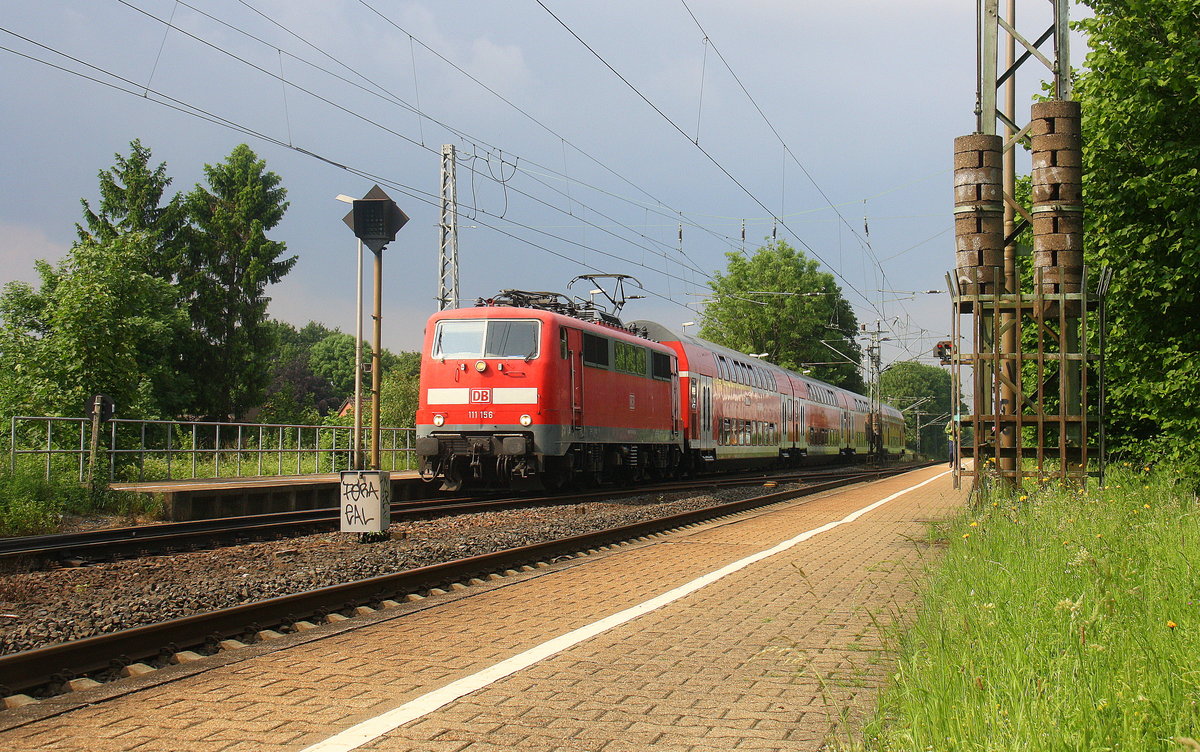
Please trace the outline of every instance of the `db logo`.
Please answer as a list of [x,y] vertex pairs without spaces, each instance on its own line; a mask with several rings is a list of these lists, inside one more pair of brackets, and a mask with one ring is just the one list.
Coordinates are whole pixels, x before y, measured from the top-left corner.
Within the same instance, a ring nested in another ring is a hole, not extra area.
[[492,391],[489,387],[485,389],[471,389],[470,392],[469,399],[470,403],[485,403],[490,404],[492,401]]

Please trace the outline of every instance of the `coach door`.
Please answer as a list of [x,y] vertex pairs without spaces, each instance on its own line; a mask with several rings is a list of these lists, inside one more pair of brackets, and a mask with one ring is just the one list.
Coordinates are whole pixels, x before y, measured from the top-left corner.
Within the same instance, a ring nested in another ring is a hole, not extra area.
[[582,359],[582,330],[563,327],[563,331],[567,333],[567,356],[569,360],[570,393],[571,403],[571,423],[572,429],[580,429],[583,425],[584,369]]
[[712,376],[701,375],[692,377],[699,382],[700,392],[700,438],[696,445],[699,449],[710,449],[715,446],[712,401]]

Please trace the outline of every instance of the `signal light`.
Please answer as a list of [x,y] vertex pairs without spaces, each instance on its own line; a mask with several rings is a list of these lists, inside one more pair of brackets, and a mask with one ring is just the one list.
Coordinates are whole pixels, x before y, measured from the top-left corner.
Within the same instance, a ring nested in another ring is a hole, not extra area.
[[948,340],[936,342],[935,353],[942,365],[949,365],[952,361],[952,342]]

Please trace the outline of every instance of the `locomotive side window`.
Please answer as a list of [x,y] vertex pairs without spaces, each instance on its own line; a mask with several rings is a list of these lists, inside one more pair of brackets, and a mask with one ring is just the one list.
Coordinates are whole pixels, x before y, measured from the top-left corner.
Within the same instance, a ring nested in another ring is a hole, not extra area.
[[560,329],[560,357],[566,360],[569,356],[568,333],[567,329]]
[[652,376],[657,379],[663,379],[668,380],[672,377],[671,361],[669,355],[662,353],[654,352],[652,355]]
[[584,332],[583,337],[583,360],[588,365],[604,368],[608,368],[610,363],[609,348],[609,339]]
[[615,367],[617,371],[644,376],[647,374],[647,352],[645,348],[628,343],[618,341],[614,343],[615,359]]

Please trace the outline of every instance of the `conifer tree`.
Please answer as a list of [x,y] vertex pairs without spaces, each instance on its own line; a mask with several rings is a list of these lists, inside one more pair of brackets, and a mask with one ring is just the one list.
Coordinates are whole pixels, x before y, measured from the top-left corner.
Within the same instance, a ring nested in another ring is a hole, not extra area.
[[182,195],[177,193],[163,203],[164,196],[173,179],[167,176],[165,161],[151,171],[152,151],[135,138],[130,144],[129,157],[115,154],[115,166],[99,171],[100,202],[95,210],[87,199],[81,199],[86,227],[76,223],[76,229],[81,242],[108,243],[127,233],[136,232],[144,234],[152,244],[155,251],[146,257],[147,268],[143,270],[160,279],[172,281],[179,275],[180,251],[179,245],[180,235],[187,221]]
[[262,401],[269,378],[270,332],[265,315],[270,298],[264,295],[266,286],[279,281],[295,264],[296,256],[284,257],[286,244],[268,239],[264,233],[278,225],[288,207],[279,175],[266,170],[265,164],[245,143],[236,147],[223,163],[205,166],[207,185],[197,185],[185,200],[192,226],[186,234],[185,259],[186,275],[179,281],[186,294],[193,328],[187,363],[195,388],[194,413],[215,420],[239,418]]

